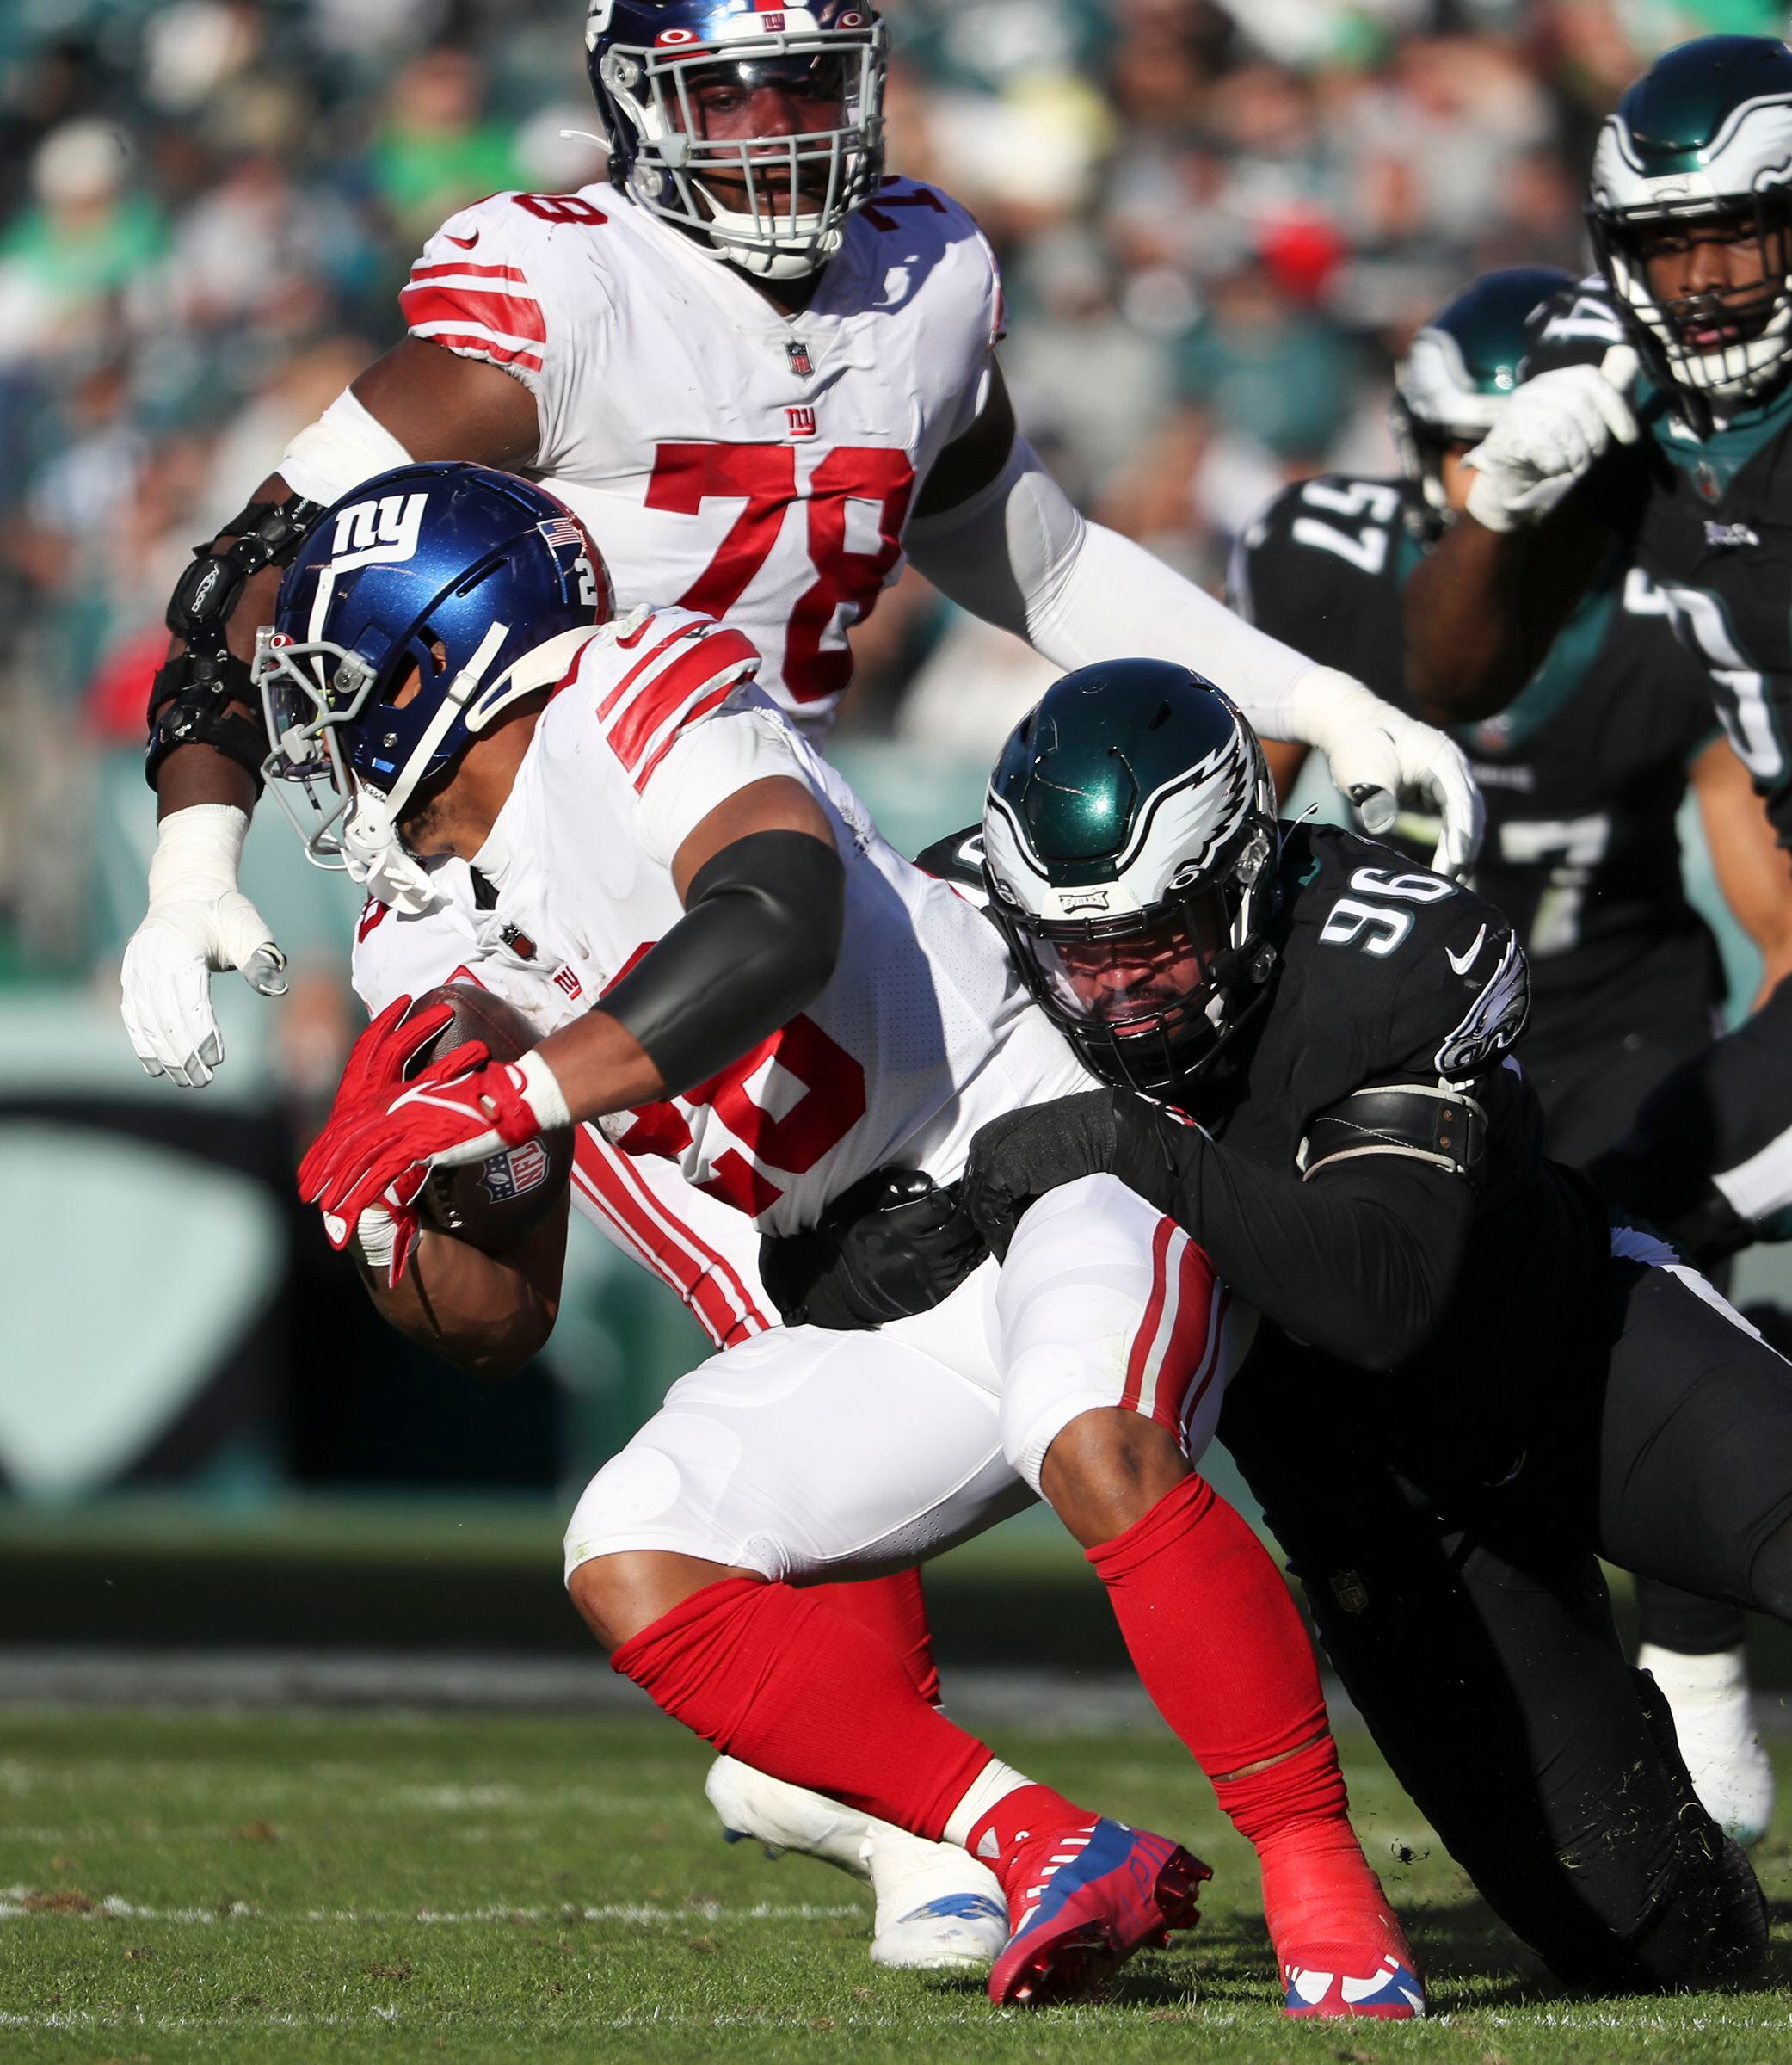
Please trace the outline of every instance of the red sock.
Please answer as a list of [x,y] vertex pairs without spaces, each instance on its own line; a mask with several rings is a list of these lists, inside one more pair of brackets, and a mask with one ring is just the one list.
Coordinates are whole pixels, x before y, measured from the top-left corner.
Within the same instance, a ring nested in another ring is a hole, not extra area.
[[1235,1827],[1253,1843],[1260,1860],[1265,1920],[1280,1962],[1314,1967],[1356,1964],[1364,1951],[1391,1952],[1416,1969],[1400,1924],[1389,1906],[1348,1822],[1346,1794],[1333,1741],[1329,1735],[1266,1771],[1216,1782],[1216,1791]]
[[894,1649],[920,1696],[933,1706],[941,1704],[940,1681],[933,1655],[926,1604],[920,1571],[913,1569],[878,1579],[841,1582],[808,1587],[811,1596],[822,1597],[834,1610],[879,1634]]
[[648,1691],[658,1704],[717,1748],[779,1778],[812,1789],[938,1840],[953,1809],[991,1759],[988,1748],[922,1700],[889,1641],[833,1608],[824,1591],[736,1577],[707,1586],[614,1650],[612,1666]]
[[[1200,1476],[1190,1475],[1122,1535],[1087,1552],[1105,1582],[1136,1671],[1155,1705],[1212,1781],[1222,1806],[1257,1850],[1263,1866],[1266,1918],[1276,1945],[1307,1951],[1314,1926],[1360,1948],[1392,1920],[1347,1819],[1347,1799],[1310,1643],[1279,1572],[1251,1528]],[[1285,1760],[1244,1778],[1224,1776],[1271,1759]]]
[[1099,1817],[1045,1785],[1026,1781],[999,1799],[973,1823],[964,1847],[994,1869],[1013,1908],[1019,1905],[1039,1845],[1055,1846],[1062,1834],[1070,1830],[1087,1830]]

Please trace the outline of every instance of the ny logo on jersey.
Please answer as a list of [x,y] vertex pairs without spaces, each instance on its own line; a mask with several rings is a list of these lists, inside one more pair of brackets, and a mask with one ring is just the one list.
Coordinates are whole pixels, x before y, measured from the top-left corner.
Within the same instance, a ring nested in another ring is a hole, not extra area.
[[333,550],[339,567],[345,558],[360,565],[385,560],[401,561],[411,559],[416,550],[428,496],[421,492],[407,496],[388,496],[354,505],[337,512]]
[[789,435],[792,440],[813,438],[816,434],[817,427],[816,409],[809,406],[787,406],[785,410]]

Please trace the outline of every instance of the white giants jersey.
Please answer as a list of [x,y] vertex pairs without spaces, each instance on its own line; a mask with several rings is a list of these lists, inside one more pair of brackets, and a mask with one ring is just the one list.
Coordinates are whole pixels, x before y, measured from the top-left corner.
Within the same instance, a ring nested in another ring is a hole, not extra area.
[[621,607],[677,603],[739,626],[764,656],[760,685],[813,737],[823,734],[852,674],[847,628],[866,617],[902,564],[902,539],[919,485],[944,447],[968,428],[984,404],[1002,317],[994,254],[967,213],[931,188],[895,178],[852,215],[810,308],[786,318],[740,273],[606,185],[565,195],[502,193],[457,213],[429,241],[401,297],[411,335],[500,367],[526,385],[538,404],[541,442],[530,471],[586,521],[607,562]]
[[[854,795],[751,683],[756,656],[739,631],[674,608],[594,633],[539,720],[511,793],[478,855],[439,871],[449,906],[418,918],[369,908],[355,950],[354,983],[370,1009],[451,978],[459,969],[515,1002],[545,1033],[576,1020],[681,918],[671,862],[694,827],[733,793],[774,775],[802,781],[828,814],[847,878],[843,940],[834,975],[805,1009],[710,1080],[674,1098],[603,1121],[605,1133],[627,1156],[670,1158],[688,1183],[776,1233],[815,1224],[829,1201],[871,1171],[891,1163],[956,1180],[976,1128],[999,1113],[1089,1086],[1091,1080],[1016,980],[1000,936],[980,910],[890,848]],[[724,1021],[730,1003],[724,989],[706,1002]]]

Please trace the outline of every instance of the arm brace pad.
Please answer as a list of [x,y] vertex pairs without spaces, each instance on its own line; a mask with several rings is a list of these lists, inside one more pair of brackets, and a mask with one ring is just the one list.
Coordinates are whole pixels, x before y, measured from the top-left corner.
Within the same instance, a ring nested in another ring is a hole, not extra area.
[[259,789],[268,743],[260,724],[231,706],[254,703],[248,664],[229,651],[226,626],[246,581],[269,565],[287,566],[323,512],[323,505],[296,495],[278,502],[251,502],[223,528],[231,541],[220,549],[209,540],[194,546],[194,560],[179,580],[165,615],[168,626],[184,646],[157,671],[150,694],[145,776],[152,788],[162,761],[178,746],[197,743],[211,746],[244,768]]
[[818,994],[834,972],[845,919],[845,869],[837,852],[821,840],[802,831],[769,830],[748,835],[722,848],[693,877],[685,915],[632,970],[603,995],[597,1007],[614,1017],[634,1036],[660,1072],[668,1095],[679,1094],[712,1076],[788,1021]]
[[1192,667],[1224,690],[1255,729],[1268,737],[1289,737],[1293,686],[1314,667],[1311,660],[1257,629],[1132,540],[1081,516],[1024,437],[1017,437],[1006,469],[991,485],[952,509],[910,525],[905,542],[912,561],[950,598],[974,613],[1020,637],[1063,671],[1118,656],[1160,658]]
[[411,464],[412,453],[365,407],[348,388],[328,407],[320,419],[297,433],[282,455],[278,471],[295,493],[324,504],[335,502],[375,476]]
[[1422,1161],[1477,1186],[1485,1149],[1487,1118],[1483,1106],[1474,1099],[1445,1087],[1407,1083],[1362,1087],[1312,1119],[1296,1159],[1304,1180],[1310,1180],[1321,1168],[1369,1156],[1395,1156]]

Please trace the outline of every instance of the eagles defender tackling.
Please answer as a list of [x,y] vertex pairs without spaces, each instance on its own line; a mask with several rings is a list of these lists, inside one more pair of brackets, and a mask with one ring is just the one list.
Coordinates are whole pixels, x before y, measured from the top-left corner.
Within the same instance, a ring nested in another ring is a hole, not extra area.
[[1490,1902],[1566,1981],[1620,1989],[1687,1987],[1758,1963],[1764,1908],[1745,1858],[1696,1803],[1661,1701],[1620,1651],[1594,1553],[1703,1593],[1792,1618],[1792,1387],[1784,1362],[1660,1242],[1613,1223],[1586,1181],[1542,1158],[1536,1102],[1507,1055],[1525,1019],[1527,967],[1509,922],[1475,894],[1342,829],[1278,824],[1262,757],[1248,727],[1212,687],[1162,663],[1120,662],[1061,680],[1012,737],[992,780],[982,835],[989,907],[1035,996],[1112,1088],[992,1121],[972,1144],[965,1206],[995,1251],[1058,1187],[1107,1171],[1175,1219],[1262,1316],[1255,1346],[1229,1391],[1221,1431],[1292,1557],[1333,1661],[1397,1775]]
[[[1579,1167],[1617,1142],[1668,1069],[1709,1048],[1724,994],[1715,942],[1684,893],[1675,817],[1690,786],[1720,888],[1763,953],[1764,994],[1792,959],[1792,873],[1712,709],[1702,669],[1672,632],[1666,598],[1616,545],[1511,708],[1457,733],[1487,803],[1487,835],[1472,885],[1514,923],[1531,971],[1531,1014],[1515,1051],[1539,1100],[1549,1157]],[[1396,370],[1392,421],[1404,473],[1388,480],[1326,477],[1285,489],[1241,537],[1233,563],[1229,599],[1251,620],[1401,700],[1407,696],[1403,594],[1413,574],[1459,514],[1474,476],[1464,458],[1494,427],[1519,382],[1530,314],[1573,280],[1545,268],[1518,268],[1483,275],[1422,325]],[[1758,1840],[1772,1815],[1773,1771],[1753,1725],[1740,1613],[1642,1579],[1637,1584],[1641,1653],[1673,1710],[1681,1746],[1704,1804],[1740,1840]],[[1266,748],[1284,794],[1302,757],[1298,749]],[[1435,829],[1408,814],[1399,843],[1428,855]]]

